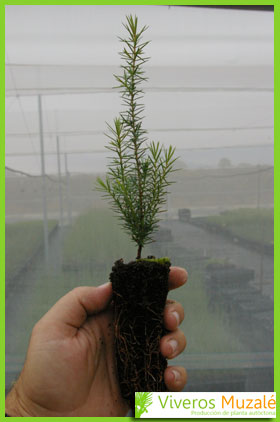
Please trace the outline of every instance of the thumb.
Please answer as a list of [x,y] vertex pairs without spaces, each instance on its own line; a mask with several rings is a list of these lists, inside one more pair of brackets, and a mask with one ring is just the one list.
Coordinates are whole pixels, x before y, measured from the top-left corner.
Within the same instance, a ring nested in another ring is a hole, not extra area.
[[63,323],[77,329],[81,327],[89,315],[95,314],[104,310],[110,303],[112,296],[112,284],[109,282],[97,287],[79,287],[74,289],[60,299],[45,315],[42,319],[44,322],[53,323]]

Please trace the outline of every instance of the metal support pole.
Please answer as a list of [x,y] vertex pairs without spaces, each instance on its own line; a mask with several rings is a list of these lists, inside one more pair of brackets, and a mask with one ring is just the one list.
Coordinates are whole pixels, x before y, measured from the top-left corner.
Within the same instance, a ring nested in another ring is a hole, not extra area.
[[63,228],[63,205],[62,186],[61,172],[60,155],[60,149],[59,136],[56,137],[57,153],[57,161],[58,171],[59,189],[59,201],[60,219],[60,227]]
[[47,205],[47,201],[46,184],[45,169],[44,148],[43,127],[42,106],[41,97],[42,96],[38,95],[38,106],[39,120],[40,142],[41,164],[42,186],[42,192],[43,214],[43,218],[44,240],[44,252],[46,266],[48,264],[49,256],[48,233],[48,228]]
[[70,175],[68,171],[68,160],[67,153],[64,154],[65,165],[66,183],[67,204],[67,206],[68,222],[70,226],[72,223],[72,211],[71,207],[70,190]]
[[259,210],[261,203],[261,169],[259,165],[258,164],[257,171],[257,207]]
[[260,280],[259,284],[260,286],[260,290],[263,294],[264,280],[264,270],[263,266],[264,256],[264,219],[261,212],[261,168],[259,164],[257,168],[258,169],[257,174],[257,203],[258,215],[259,213],[261,227],[259,228],[261,231],[261,243],[260,264],[260,270],[259,268],[260,274]]

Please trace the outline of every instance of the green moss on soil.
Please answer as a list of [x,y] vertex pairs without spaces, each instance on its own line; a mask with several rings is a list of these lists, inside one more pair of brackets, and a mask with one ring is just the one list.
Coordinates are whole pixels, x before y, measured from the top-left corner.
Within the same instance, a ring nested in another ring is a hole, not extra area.
[[167,263],[171,264],[170,263],[170,258],[166,257],[161,257],[163,258],[143,258],[139,259],[139,261],[143,261],[156,262],[160,264],[165,265]]

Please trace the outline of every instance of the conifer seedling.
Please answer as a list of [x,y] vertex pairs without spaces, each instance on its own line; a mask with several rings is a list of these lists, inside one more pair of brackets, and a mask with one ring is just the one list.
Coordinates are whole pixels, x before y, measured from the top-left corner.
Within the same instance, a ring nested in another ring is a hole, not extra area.
[[124,26],[127,34],[127,38],[120,38],[123,48],[120,54],[122,61],[120,76],[115,76],[121,93],[124,109],[109,127],[107,148],[112,154],[105,179],[97,178],[97,187],[110,201],[112,208],[117,213],[123,227],[137,245],[137,253],[136,260],[125,264],[122,258],[115,262],[110,277],[112,283],[116,364],[121,393],[124,399],[135,409],[134,392],[166,391],[164,372],[167,366],[167,360],[160,354],[160,341],[165,332],[163,320],[163,313],[168,292],[168,281],[170,262],[169,258],[151,259],[142,259],[141,255],[143,247],[153,240],[153,233],[158,229],[159,213],[164,211],[168,186],[172,183],[168,178],[174,170],[174,155],[175,149],[171,146],[166,149],[157,142],[150,142],[143,126],[144,105],[141,101],[144,94],[142,86],[147,80],[142,66],[149,60],[144,51],[149,42],[142,39],[147,27],[139,29],[137,16],[126,16]]
[[147,131],[143,127],[143,118],[144,106],[141,102],[143,95],[142,83],[148,80],[142,66],[150,59],[145,56],[145,48],[150,41],[143,41],[143,34],[147,28],[138,29],[138,17],[126,16],[126,22],[124,26],[127,32],[127,38],[119,38],[124,47],[120,54],[123,64],[121,65],[122,75],[118,76],[114,75],[117,81],[125,108],[114,121],[113,125],[107,124],[109,131],[109,144],[105,147],[113,153],[105,180],[97,178],[97,189],[103,192],[110,200],[113,210],[118,214],[124,228],[138,246],[136,259],[140,259],[142,250],[145,244],[150,243],[153,239],[152,234],[158,227],[159,220],[158,213],[165,211],[163,207],[166,202],[167,188],[172,182],[168,180],[168,176],[174,171],[174,155],[175,149],[171,145],[167,150],[157,142],[148,142]]

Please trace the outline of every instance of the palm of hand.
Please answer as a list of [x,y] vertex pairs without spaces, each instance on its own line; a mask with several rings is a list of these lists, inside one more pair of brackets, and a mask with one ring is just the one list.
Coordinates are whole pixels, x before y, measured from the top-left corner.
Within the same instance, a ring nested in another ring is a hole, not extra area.
[[[78,329],[70,325],[44,326],[44,321],[40,322],[35,326],[36,334],[31,336],[31,346],[29,350],[32,356],[28,356],[23,372],[25,379],[32,380],[31,384],[25,387],[26,395],[31,397],[36,404],[51,415],[84,416],[123,416],[128,412],[128,407],[121,396],[117,379],[114,357],[112,319],[112,312],[108,310],[90,318]],[[45,380],[44,390],[42,392],[42,376]],[[32,368],[27,364],[32,361]],[[27,377],[26,371],[30,372]]]
[[[112,297],[112,287],[110,282],[98,287],[80,287],[73,290],[60,299],[41,319],[35,326],[33,330],[24,366],[19,378],[6,398],[6,413],[12,416],[126,416],[129,407],[122,399],[116,374],[114,349],[113,344],[114,334],[112,328],[112,313],[110,309],[110,304]],[[186,345],[185,336],[178,326],[184,317],[184,311],[181,305],[173,301],[169,301],[166,306],[164,314],[164,324],[170,332],[161,339],[160,348],[162,355],[171,359],[175,357],[183,351]],[[179,366],[168,366],[164,375],[165,384],[170,391],[181,391],[185,384],[187,376],[184,368]],[[174,266],[170,271],[169,282],[169,288],[173,289],[181,286],[188,280],[186,271]]]

